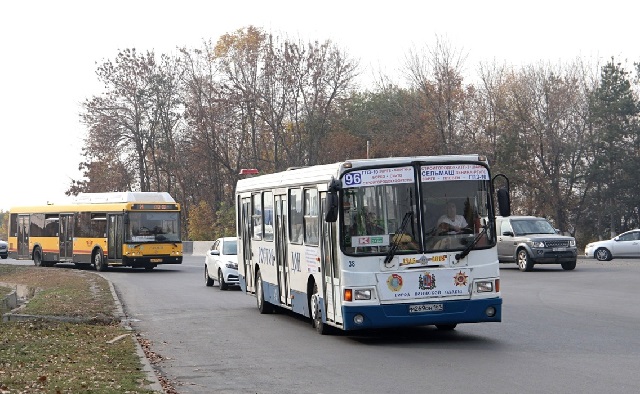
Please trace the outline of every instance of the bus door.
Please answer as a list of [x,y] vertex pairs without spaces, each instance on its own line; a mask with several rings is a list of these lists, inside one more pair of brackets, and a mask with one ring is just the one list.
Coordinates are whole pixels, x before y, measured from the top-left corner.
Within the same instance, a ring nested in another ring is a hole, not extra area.
[[73,240],[74,214],[60,214],[59,219],[59,256],[60,260],[73,258]]
[[18,259],[24,258],[25,259],[29,259],[30,257],[29,238],[30,218],[29,215],[18,215],[17,241],[17,245]]
[[251,232],[252,226],[252,217],[251,213],[252,206],[250,197],[241,198],[241,218],[240,216],[241,223],[239,224],[241,232],[240,237],[241,243],[242,263],[244,268],[243,270],[247,287],[246,291],[255,290],[254,276],[252,266],[252,261],[251,240],[252,236]]
[[109,261],[114,260],[122,260],[122,249],[124,241],[124,229],[123,214],[107,214],[107,254],[107,258]]
[[289,277],[290,273],[288,267],[289,266],[287,257],[288,253],[287,230],[287,194],[279,194],[274,196],[275,201],[274,204],[275,245],[275,260],[277,268],[278,278],[278,286],[280,294],[280,303],[291,306],[289,283]]
[[327,320],[341,323],[342,319],[340,284],[340,270],[338,266],[336,243],[336,222],[330,223],[324,220],[325,214],[326,192],[320,192],[320,230],[321,268],[324,284],[322,287],[324,303],[324,307],[326,312]]

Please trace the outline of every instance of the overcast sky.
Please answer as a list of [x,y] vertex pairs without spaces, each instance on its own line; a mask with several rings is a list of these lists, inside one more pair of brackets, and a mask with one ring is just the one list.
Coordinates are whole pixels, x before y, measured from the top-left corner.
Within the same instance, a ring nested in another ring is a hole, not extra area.
[[602,3],[540,0],[534,2],[478,0],[418,1],[395,0],[390,2],[345,0],[303,1],[237,0],[233,1],[97,0],[9,0],[0,2],[0,155],[1,159],[0,209],[7,210],[13,205],[38,204],[62,200],[71,180],[80,178],[78,167],[85,130],[79,121],[80,104],[87,98],[102,93],[95,74],[96,64],[116,57],[119,49],[136,48],[139,52],[174,53],[176,47],[201,47],[203,40],[216,40],[222,35],[252,25],[274,33],[310,40],[331,40],[370,71],[381,69],[392,75],[399,68],[410,49],[433,45],[437,36],[445,38],[452,46],[468,55],[466,69],[473,75],[479,61],[495,61],[518,65],[545,62],[557,63],[570,62],[579,57],[593,63],[605,61],[613,56],[624,62],[640,61],[637,27],[640,4],[634,1],[610,0]]

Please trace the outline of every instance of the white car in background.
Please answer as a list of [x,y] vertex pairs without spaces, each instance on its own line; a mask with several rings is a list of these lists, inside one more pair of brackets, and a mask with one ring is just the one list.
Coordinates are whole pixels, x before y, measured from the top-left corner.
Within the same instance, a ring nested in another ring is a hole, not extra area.
[[621,234],[611,239],[607,240],[592,242],[586,245],[585,250],[585,256],[589,258],[594,258],[600,261],[608,261],[614,258],[621,258],[625,257],[630,258],[635,258],[640,257],[640,229],[635,229]]
[[216,240],[206,255],[205,260],[205,267],[204,274],[206,286],[213,286],[214,282],[218,282],[220,290],[227,290],[229,286],[235,286],[239,285],[239,281],[237,255],[237,237],[223,237]]

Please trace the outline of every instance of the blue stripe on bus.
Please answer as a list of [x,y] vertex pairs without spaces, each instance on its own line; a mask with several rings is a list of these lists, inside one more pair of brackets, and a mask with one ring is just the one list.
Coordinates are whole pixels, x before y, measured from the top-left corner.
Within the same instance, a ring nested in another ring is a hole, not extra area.
[[[443,303],[443,312],[437,312],[409,313],[409,304],[398,304],[363,306],[343,306],[344,328],[346,330],[381,328],[411,326],[484,322],[501,322],[502,298],[491,298],[493,299],[437,301],[431,303]],[[357,325],[353,322],[354,316],[358,314],[364,315],[364,324]],[[497,311],[493,317],[488,317],[485,313],[485,309],[491,306]]]

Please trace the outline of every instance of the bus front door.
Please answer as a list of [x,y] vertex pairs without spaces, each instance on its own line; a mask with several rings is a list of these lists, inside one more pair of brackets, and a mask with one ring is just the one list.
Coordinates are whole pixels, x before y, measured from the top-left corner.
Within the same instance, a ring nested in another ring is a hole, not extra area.
[[275,253],[278,278],[278,285],[281,304],[291,306],[289,283],[289,274],[287,254],[288,254],[287,231],[287,194],[275,195],[274,219],[275,231]]
[[74,214],[60,214],[59,225],[59,257],[60,261],[71,261],[73,258],[73,236]]
[[320,192],[320,211],[321,235],[320,239],[321,245],[321,270],[323,277],[324,285],[322,289],[324,302],[324,307],[326,312],[327,320],[335,322],[339,324],[343,322],[341,304],[340,281],[340,270],[338,266],[336,236],[336,226],[335,222],[328,222],[324,221],[325,213],[326,192]]
[[30,219],[30,215],[18,215],[17,242],[17,255],[18,259],[30,259],[29,237]]
[[122,250],[124,239],[124,235],[123,214],[107,214],[107,221],[108,225],[107,232],[108,237],[107,242],[107,255],[108,261],[121,260],[122,258]]

